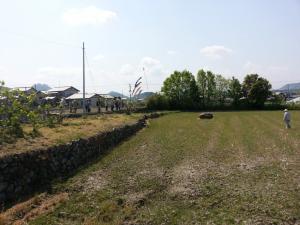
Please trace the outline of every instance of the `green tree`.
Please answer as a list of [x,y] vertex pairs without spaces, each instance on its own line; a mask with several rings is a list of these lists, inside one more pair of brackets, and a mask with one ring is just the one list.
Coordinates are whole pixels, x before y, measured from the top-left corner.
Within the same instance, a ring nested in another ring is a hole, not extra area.
[[214,97],[215,96],[216,86],[215,75],[210,71],[205,72],[202,68],[201,70],[198,71],[197,76],[197,84],[200,96],[202,107],[204,108],[208,105],[212,103],[211,101]]
[[233,76],[229,83],[229,92],[228,90],[229,98],[230,96],[233,100],[233,105],[237,106],[239,103],[240,98],[243,96],[242,87],[241,82],[240,84],[239,80],[234,77]]
[[147,108],[151,110],[165,110],[169,109],[169,103],[165,95],[164,95],[157,93],[147,99]]
[[202,69],[198,71],[197,76],[197,83],[199,94],[200,99],[202,107],[204,108],[205,107],[207,92],[207,79],[206,72]]
[[163,84],[162,91],[166,97],[167,97],[170,104],[170,107],[178,109],[191,109],[196,108],[198,100],[198,90],[195,79],[192,73],[186,70],[182,71],[183,72],[176,71],[172,74],[165,80]]
[[220,75],[216,75],[215,78],[216,88],[215,92],[215,96],[220,105],[224,105],[226,97],[228,96],[228,94],[230,82],[229,80]]
[[256,108],[261,108],[263,107],[265,102],[270,95],[271,95],[271,91],[270,91],[272,87],[268,80],[258,76],[257,74],[251,74],[246,76],[244,81],[243,84],[243,90],[244,94],[248,101],[250,105]]
[[22,137],[24,136],[24,132],[22,128],[22,123],[26,122],[31,124],[33,129],[31,134],[36,135],[38,134],[38,126],[41,122],[41,118],[42,112],[37,106],[37,96],[34,94],[28,95],[20,91],[16,90],[11,90],[4,88],[4,82],[1,82],[0,87],[0,98],[1,96],[0,105],[0,142],[5,141],[12,141],[16,138]]
[[212,103],[212,99],[215,97],[216,87],[215,75],[210,71],[207,71],[207,104],[211,104]]
[[250,75],[246,75],[246,77],[244,79],[242,87],[243,95],[243,96],[247,98],[251,89],[257,80],[258,80],[259,76],[258,74],[248,74]]

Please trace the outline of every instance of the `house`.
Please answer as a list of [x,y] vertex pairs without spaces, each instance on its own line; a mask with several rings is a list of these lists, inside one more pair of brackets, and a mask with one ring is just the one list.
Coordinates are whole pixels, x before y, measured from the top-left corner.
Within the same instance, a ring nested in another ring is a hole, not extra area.
[[15,87],[17,88],[13,88],[12,90],[16,90],[21,92],[28,96],[34,94],[36,97],[36,102],[37,104],[41,104],[43,100],[46,96],[46,94],[42,92],[37,90],[33,87]]
[[77,93],[79,93],[79,90],[71,86],[65,86],[63,87],[56,87],[51,89],[46,92],[48,97],[67,98]]
[[13,88],[13,90],[22,92],[23,93],[27,95],[39,93],[38,92],[34,87],[15,87],[17,88]]
[[[66,98],[66,102],[69,104],[71,103],[69,102],[77,101],[80,108],[81,107],[83,106],[83,93],[76,93]],[[97,100],[102,97],[98,94],[94,93],[86,93],[85,95],[85,99],[86,101],[90,101],[91,107],[96,107],[97,105]]]

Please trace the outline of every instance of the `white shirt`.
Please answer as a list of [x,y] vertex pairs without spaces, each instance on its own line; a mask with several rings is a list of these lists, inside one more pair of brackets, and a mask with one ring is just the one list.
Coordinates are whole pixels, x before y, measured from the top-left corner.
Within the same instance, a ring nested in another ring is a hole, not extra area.
[[284,115],[283,120],[286,121],[290,121],[291,120],[291,116],[289,112],[285,112]]

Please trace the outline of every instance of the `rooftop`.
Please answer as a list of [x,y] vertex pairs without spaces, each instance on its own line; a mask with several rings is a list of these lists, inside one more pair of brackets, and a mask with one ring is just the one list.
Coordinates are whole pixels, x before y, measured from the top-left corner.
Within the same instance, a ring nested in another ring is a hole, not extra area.
[[[83,97],[83,93],[76,93],[66,98],[67,99],[73,100],[78,99],[82,99]],[[90,98],[99,96],[99,94],[93,93],[86,93],[85,96],[86,99],[89,99]]]
[[62,92],[67,90],[68,89],[73,88],[79,91],[79,90],[75,88],[72,86],[64,86],[60,87],[55,87],[47,91],[50,92]]

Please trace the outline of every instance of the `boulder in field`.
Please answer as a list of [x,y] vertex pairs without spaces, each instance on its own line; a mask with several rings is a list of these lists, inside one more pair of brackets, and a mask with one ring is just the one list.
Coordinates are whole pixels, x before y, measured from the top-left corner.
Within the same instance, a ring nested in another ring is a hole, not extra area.
[[213,114],[209,112],[203,112],[205,113],[201,113],[199,116],[200,119],[212,119],[213,118]]

